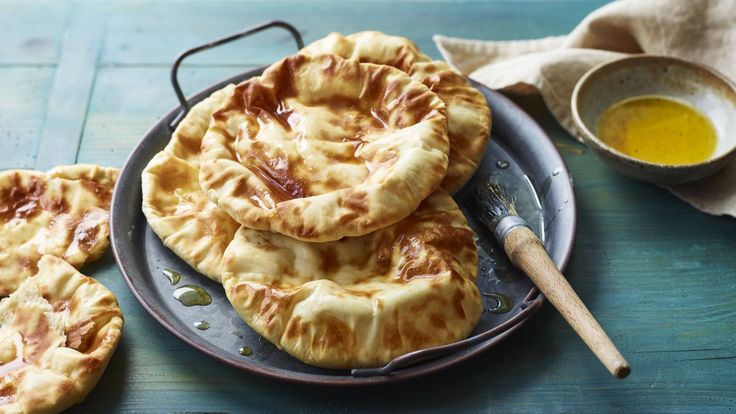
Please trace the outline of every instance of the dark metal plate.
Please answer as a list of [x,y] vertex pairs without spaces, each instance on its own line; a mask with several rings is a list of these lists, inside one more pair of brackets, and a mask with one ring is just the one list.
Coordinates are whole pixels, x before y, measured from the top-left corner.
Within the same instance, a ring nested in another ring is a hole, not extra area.
[[[564,268],[572,250],[575,231],[576,215],[574,196],[569,174],[559,154],[547,136],[533,120],[504,96],[472,82],[486,96],[493,113],[492,139],[482,164],[468,185],[455,196],[477,234],[480,257],[478,283],[481,292],[485,293],[486,309],[498,308],[498,293],[511,302],[510,310],[502,313],[485,312],[472,335],[502,326],[500,333],[490,339],[460,351],[398,370],[384,376],[355,378],[346,370],[328,370],[309,366],[278,350],[243,323],[229,303],[220,285],[200,275],[167,249],[149,227],[141,210],[141,173],[151,158],[167,144],[170,138],[168,126],[177,114],[177,109],[172,110],[148,131],[125,163],[114,193],[111,212],[112,243],[116,261],[131,291],[142,305],[160,324],[189,345],[222,362],[262,375],[291,381],[337,385],[353,385],[391,382],[421,376],[461,362],[491,347],[520,327],[539,307],[543,299],[528,280],[511,267],[488,232],[474,220],[474,213],[468,189],[478,182],[490,178],[502,182],[515,195],[520,213],[543,239],[552,258],[560,268]],[[189,283],[202,286],[212,297],[212,305],[185,307],[171,296],[175,288],[161,273],[166,267],[181,272],[182,279],[178,286]],[[235,83],[260,74],[263,68],[241,74],[210,87],[191,98],[193,104],[228,83]],[[205,319],[211,326],[209,330],[199,331],[192,323]],[[253,355],[243,356],[237,351],[243,346],[251,347]]]

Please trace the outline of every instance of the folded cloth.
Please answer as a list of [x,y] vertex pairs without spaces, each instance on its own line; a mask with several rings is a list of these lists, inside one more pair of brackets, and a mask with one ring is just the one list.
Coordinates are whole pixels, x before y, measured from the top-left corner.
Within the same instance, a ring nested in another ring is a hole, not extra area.
[[[445,59],[466,75],[494,89],[521,94],[540,93],[549,109],[564,128],[577,138],[570,110],[570,100],[575,84],[585,72],[596,65],[629,55],[642,53],[671,56],[710,66],[732,80],[736,80],[736,0],[621,0],[609,4],[591,13],[569,35],[530,40],[506,41],[487,41],[460,39],[436,35],[434,40]],[[668,187],[671,192],[701,210],[712,214],[736,216],[736,161],[713,176],[692,183]]]

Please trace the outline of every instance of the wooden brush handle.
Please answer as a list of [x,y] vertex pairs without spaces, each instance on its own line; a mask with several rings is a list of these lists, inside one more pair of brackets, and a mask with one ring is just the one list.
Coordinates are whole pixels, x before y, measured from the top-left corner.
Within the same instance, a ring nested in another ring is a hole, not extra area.
[[614,377],[625,378],[630,372],[630,368],[627,362],[600,326],[550,258],[545,248],[535,234],[528,227],[517,227],[510,230],[504,241],[504,248],[510,259],[517,267],[524,271],[537,287],[549,300]]

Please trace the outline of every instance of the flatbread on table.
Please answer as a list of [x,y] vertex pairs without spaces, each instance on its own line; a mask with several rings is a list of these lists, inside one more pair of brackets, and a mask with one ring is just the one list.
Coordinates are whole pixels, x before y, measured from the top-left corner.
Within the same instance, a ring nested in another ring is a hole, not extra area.
[[238,222],[252,229],[273,231],[306,241],[331,241],[347,236],[363,235],[401,220],[413,212],[421,201],[435,190],[446,174],[448,145],[444,103],[424,85],[411,79],[407,74],[389,66],[360,63],[333,55],[309,56],[295,54],[270,66],[262,75],[239,84],[220,109],[213,114],[213,120],[202,142],[200,182],[207,196]]
[[261,335],[296,358],[309,364],[329,368],[350,368],[379,366],[402,354],[423,348],[455,342],[468,336],[480,317],[482,310],[481,298],[475,282],[478,259],[473,233],[460,210],[448,194],[440,190],[422,203],[416,212],[398,223],[365,236],[324,243],[303,242],[278,234],[241,227],[225,253],[222,280],[226,295],[243,320]]
[[9,295],[28,277],[36,273],[38,260],[45,254],[52,254],[62,258],[74,266],[79,267],[100,257],[109,244],[109,208],[111,196],[119,171],[114,168],[106,168],[93,165],[58,166],[46,173],[28,170],[11,170],[0,172],[0,297]]
[[24,281],[14,293],[0,302],[0,413],[57,413],[83,400],[95,385],[105,369],[119,341],[123,324],[122,314],[114,295],[100,283],[79,273],[74,267],[56,256],[45,255],[38,262],[38,273]]
[[310,55],[332,53],[342,57],[359,61],[392,66],[408,73],[411,77],[427,86],[445,102],[447,111],[448,133],[450,145],[448,171],[440,186],[452,194],[458,191],[473,174],[484,154],[490,136],[491,112],[483,95],[471,85],[466,78],[443,61],[433,61],[427,55],[423,54],[411,40],[374,31],[367,31],[344,36],[338,33],[333,33],[305,47],[300,53]]
[[200,145],[210,123],[211,115],[234,90],[235,85],[228,85],[192,107],[189,112],[176,128],[168,145],[152,159],[142,174],[143,211],[151,228],[161,239],[165,245],[184,261],[202,274],[215,281],[220,281],[222,255],[240,225],[206,197],[199,184]]

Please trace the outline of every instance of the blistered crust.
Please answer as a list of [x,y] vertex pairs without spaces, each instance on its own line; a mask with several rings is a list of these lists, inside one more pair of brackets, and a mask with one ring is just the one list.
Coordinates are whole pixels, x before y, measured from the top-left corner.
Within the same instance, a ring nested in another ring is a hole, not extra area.
[[59,166],[46,173],[27,170],[12,170],[0,172],[0,298],[13,292],[24,279],[36,273],[36,264],[43,254],[52,254],[62,258],[74,266],[79,267],[100,257],[109,244],[109,211],[111,196],[118,174],[118,169],[101,167],[94,165]]
[[220,281],[222,256],[239,226],[231,217],[206,197],[201,188],[198,180],[202,138],[209,127],[211,115],[234,90],[234,85],[228,85],[194,106],[180,123],[174,132],[168,145],[152,159],[142,173],[142,208],[149,225],[167,247],[200,273],[215,281]]
[[490,136],[491,112],[484,97],[478,90],[471,86],[466,78],[443,61],[433,61],[421,52],[412,41],[404,37],[392,36],[373,31],[367,31],[344,36],[338,33],[333,33],[305,47],[300,53],[311,55],[330,53],[358,61],[392,66],[408,73],[411,77],[427,86],[445,102],[447,110],[448,133],[450,145],[448,171],[441,185],[446,190],[453,193],[460,189],[472,175],[483,156]]
[[54,256],[44,255],[38,263],[38,274],[25,280],[16,292],[0,302],[0,389],[0,413],[56,413],[82,401],[95,385],[106,367],[119,341],[123,324],[122,314],[114,295],[98,282],[79,273],[73,266]]
[[379,366],[404,353],[437,345],[451,343],[468,336],[482,313],[481,299],[475,282],[478,258],[472,230],[468,227],[463,215],[449,195],[441,190],[423,202],[416,212],[398,223],[365,236],[324,243],[306,243],[279,234],[241,228],[226,251],[224,261],[223,285],[228,298],[245,322],[280,349],[309,364],[330,368],[350,368]]
[[207,196],[238,222],[252,229],[275,231],[304,241],[332,241],[342,237],[363,235],[396,222],[409,215],[423,199],[435,190],[446,173],[448,145],[444,104],[426,86],[412,80],[404,73],[389,66],[364,64],[330,55],[312,57],[297,55],[284,59],[268,68],[261,77],[250,79],[238,85],[232,95],[213,115],[213,120],[203,140],[200,182]]

